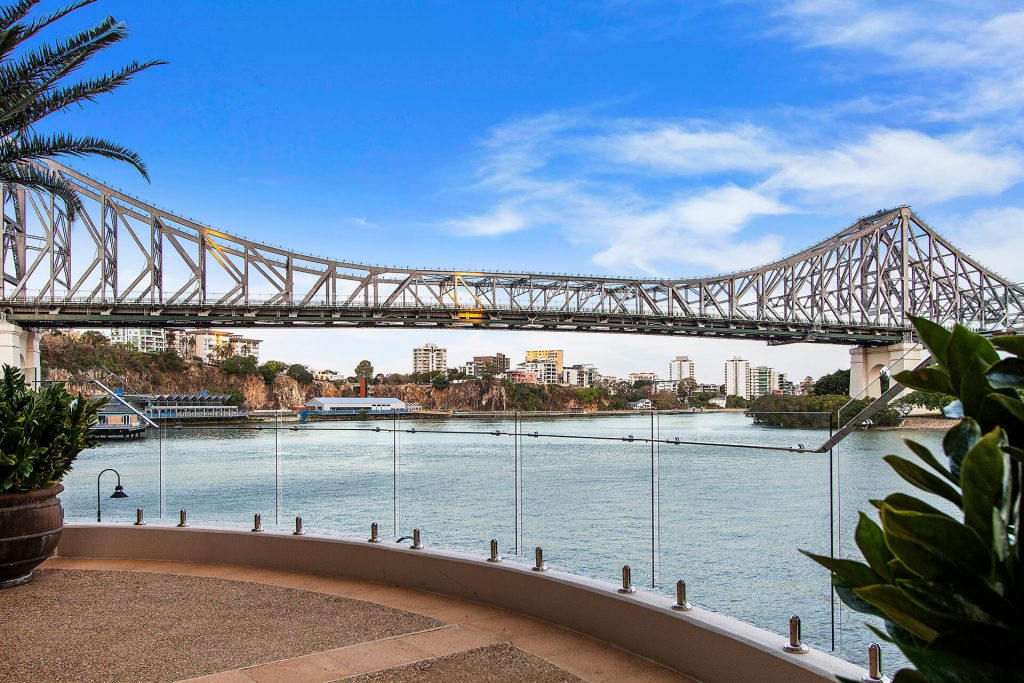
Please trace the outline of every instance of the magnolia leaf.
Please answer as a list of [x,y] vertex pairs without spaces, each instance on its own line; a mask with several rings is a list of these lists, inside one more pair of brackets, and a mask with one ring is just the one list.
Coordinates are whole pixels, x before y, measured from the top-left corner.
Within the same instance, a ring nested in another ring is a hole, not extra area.
[[[941,563],[951,566],[964,573],[981,577],[987,577],[992,567],[992,560],[987,547],[974,530],[947,516],[897,510],[887,506],[881,510],[882,525],[894,553],[913,571],[919,573],[917,568],[908,562],[901,549],[910,544],[917,545],[939,559]],[[905,542],[898,548],[892,542],[895,538]],[[935,578],[936,574],[929,576],[922,574],[922,578]]]
[[1002,623],[1005,618],[1014,619],[1014,614],[1006,615],[1006,606],[1002,602],[1002,597],[992,591],[981,580],[972,586],[961,580],[954,584],[948,581],[931,581],[919,579],[897,581],[897,585],[906,596],[924,609],[951,620],[978,622]]
[[882,510],[882,507],[887,506],[897,510],[913,511],[928,514],[944,516],[952,520],[952,517],[923,501],[913,496],[900,492],[888,495],[881,503],[878,507]]
[[834,558],[813,553],[800,549],[800,552],[831,571],[853,588],[870,585],[883,583],[886,581],[867,565],[853,560]]
[[1002,431],[997,429],[987,434],[971,448],[963,462],[961,476],[964,517],[965,524],[975,531],[989,549],[995,552],[1000,562],[1004,559],[1008,550],[1005,520],[1002,516],[1005,504],[1004,478],[1008,459],[1000,447],[1003,436]]
[[910,316],[911,321],[921,341],[928,349],[937,362],[944,365],[946,362],[947,350],[950,344],[951,332],[945,328],[925,318]]
[[855,539],[858,546],[872,570],[886,581],[892,581],[891,569],[888,564],[894,557],[891,551],[886,544],[883,532],[879,525],[862,512],[859,512],[859,519],[855,534]]
[[990,400],[994,401],[1003,407],[1013,415],[1017,420],[1024,420],[1024,403],[1017,399],[998,393],[990,393],[988,396]]
[[884,612],[886,617],[922,640],[929,642],[935,638],[946,624],[942,618],[925,610],[912,601],[895,586],[889,585],[875,585],[854,589],[855,594]]
[[901,477],[918,488],[942,497],[959,507],[962,505],[961,496],[950,484],[925,469],[902,457],[893,455],[888,455],[883,458]]
[[1024,335],[1001,335],[990,338],[990,342],[996,347],[1004,351],[1012,354],[1016,356],[1024,356]]
[[948,395],[956,395],[953,383],[948,372],[941,367],[933,366],[914,370],[905,371],[895,374],[893,378],[900,384],[911,389],[932,392],[937,392]]
[[941,364],[948,372],[954,386],[961,386],[964,377],[977,371],[979,367],[985,369],[999,361],[999,356],[994,347],[983,337],[958,324],[953,329],[946,352],[946,361]]
[[992,366],[987,372],[988,383],[994,388],[1013,388],[1024,386],[1024,359],[1016,357],[1012,357],[1001,360]]
[[965,418],[947,431],[943,439],[943,447],[950,464],[951,473],[956,477],[956,482],[960,481],[962,462],[967,453],[981,437],[981,429],[973,418]]
[[961,419],[965,417],[965,414],[962,402],[958,400],[954,400],[941,409],[944,417],[952,419]]
[[909,439],[905,439],[904,442],[918,457],[933,469],[954,484],[959,486],[959,479],[955,478],[948,468],[942,465],[927,447],[919,443]]

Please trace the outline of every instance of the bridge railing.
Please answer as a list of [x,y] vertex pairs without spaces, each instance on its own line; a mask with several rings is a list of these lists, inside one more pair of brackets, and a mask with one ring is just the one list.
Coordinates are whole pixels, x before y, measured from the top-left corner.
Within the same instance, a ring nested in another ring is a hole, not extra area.
[[628,564],[636,587],[674,596],[678,579],[687,583],[690,601],[783,633],[791,614],[800,614],[806,641],[861,662],[869,633],[832,598],[828,574],[798,553],[798,548],[835,556],[854,555],[852,527],[869,496],[892,489],[880,456],[900,447],[894,432],[860,432],[843,445],[846,455],[812,452],[829,434],[827,414],[803,415],[803,425],[792,430],[753,425],[739,413],[699,414],[638,412],[598,418],[575,415],[536,417],[524,414],[463,419],[423,420],[393,415],[378,419],[294,423],[279,420],[228,425],[166,424],[143,441],[108,443],[84,454],[65,483],[64,504],[68,519],[93,519],[96,508],[95,474],[109,466],[119,470],[129,500],[101,500],[103,519],[132,523],[140,506],[149,524],[178,524],[180,510],[186,510],[189,524],[249,529],[257,512],[267,531],[289,533],[299,516],[307,533],[368,537],[374,521],[384,542],[394,542],[418,529],[425,544],[486,554],[492,538],[507,561],[534,562],[534,548],[542,547],[546,564],[598,578],[615,579]]

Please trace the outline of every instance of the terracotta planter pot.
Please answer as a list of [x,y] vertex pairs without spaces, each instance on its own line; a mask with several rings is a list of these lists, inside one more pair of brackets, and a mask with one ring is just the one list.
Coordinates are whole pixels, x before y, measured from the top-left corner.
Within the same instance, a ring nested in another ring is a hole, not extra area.
[[19,585],[30,580],[34,568],[54,553],[63,530],[63,512],[58,495],[64,488],[61,484],[56,487],[21,493],[0,493],[0,588]]

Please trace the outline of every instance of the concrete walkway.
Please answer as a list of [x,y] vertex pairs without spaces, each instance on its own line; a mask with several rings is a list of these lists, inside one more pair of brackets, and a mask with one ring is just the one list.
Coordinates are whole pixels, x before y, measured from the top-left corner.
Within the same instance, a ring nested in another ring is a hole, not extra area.
[[418,615],[433,621],[408,627],[399,635],[358,642],[275,661],[255,656],[238,668],[190,679],[191,683],[243,683],[285,681],[292,683],[327,683],[338,680],[461,681],[509,680],[678,682],[691,680],[661,666],[582,635],[516,613],[435,594],[360,581],[249,567],[160,561],[51,558],[42,567],[56,569],[124,571],[213,578],[296,589],[357,600]]

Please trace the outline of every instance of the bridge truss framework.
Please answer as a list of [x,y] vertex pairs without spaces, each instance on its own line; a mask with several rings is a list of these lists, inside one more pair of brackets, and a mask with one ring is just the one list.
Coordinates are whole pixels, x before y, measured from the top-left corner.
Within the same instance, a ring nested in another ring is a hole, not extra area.
[[724,275],[684,279],[645,279],[507,272],[477,272],[390,267],[326,259],[243,238],[196,222],[137,199],[58,163],[47,163],[79,191],[87,208],[70,222],[61,202],[48,194],[4,187],[0,307],[9,321],[29,327],[93,326],[252,326],[273,325],[385,327],[453,327],[607,332],[761,339],[775,344],[797,341],[868,345],[909,341],[908,315],[924,316],[945,324],[958,322],[980,331],[1024,329],[1024,289],[987,269],[940,236],[906,206],[876,213],[803,251],[761,267]]

